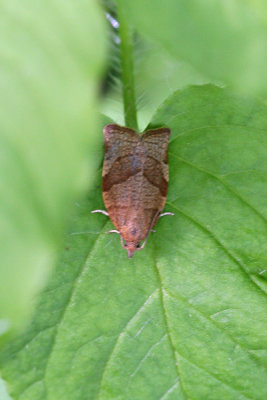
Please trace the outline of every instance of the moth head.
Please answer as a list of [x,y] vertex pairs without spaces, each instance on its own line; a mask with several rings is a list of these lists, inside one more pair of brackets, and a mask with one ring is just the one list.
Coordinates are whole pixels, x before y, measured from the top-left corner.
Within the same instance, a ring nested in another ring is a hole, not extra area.
[[128,254],[128,258],[132,258],[132,257],[136,251],[140,249],[139,244],[134,242],[125,242],[124,247],[127,250]]

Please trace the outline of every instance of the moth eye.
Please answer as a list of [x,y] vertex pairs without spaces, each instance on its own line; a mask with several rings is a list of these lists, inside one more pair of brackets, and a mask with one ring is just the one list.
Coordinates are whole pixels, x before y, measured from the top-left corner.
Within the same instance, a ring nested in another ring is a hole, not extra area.
[[136,248],[140,248],[140,244],[139,242],[136,246]]

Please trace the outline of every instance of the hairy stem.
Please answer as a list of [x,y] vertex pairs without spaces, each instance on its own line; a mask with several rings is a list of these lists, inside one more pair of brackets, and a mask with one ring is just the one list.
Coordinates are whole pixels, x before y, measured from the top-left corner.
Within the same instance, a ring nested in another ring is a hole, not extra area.
[[136,104],[135,91],[134,78],[133,51],[132,34],[132,30],[127,20],[127,16],[123,4],[123,0],[117,0],[117,6],[118,18],[120,26],[119,26],[121,57],[122,77],[123,93],[124,111],[125,125],[138,131],[137,119]]

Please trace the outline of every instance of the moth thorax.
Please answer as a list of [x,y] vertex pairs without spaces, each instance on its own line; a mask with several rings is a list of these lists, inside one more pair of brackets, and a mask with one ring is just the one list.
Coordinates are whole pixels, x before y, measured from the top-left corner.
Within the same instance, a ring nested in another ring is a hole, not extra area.
[[135,220],[129,223],[129,224],[122,227],[121,232],[122,236],[124,237],[127,242],[134,243],[138,243],[143,239],[143,235],[139,225],[135,218]]

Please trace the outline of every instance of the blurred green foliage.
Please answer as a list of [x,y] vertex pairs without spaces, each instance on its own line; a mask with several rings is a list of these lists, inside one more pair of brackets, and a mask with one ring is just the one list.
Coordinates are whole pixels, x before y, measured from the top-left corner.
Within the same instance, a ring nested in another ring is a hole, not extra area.
[[[176,90],[184,87],[189,84],[203,84],[211,81],[206,78],[187,63],[177,60],[172,57],[156,43],[140,37],[136,34],[134,44],[135,80],[139,127],[140,131],[144,130],[150,121],[153,114],[163,101]],[[124,125],[123,106],[121,94],[121,83],[119,79],[120,70],[118,45],[114,40],[114,35],[111,47],[110,64],[111,68],[109,78],[109,89],[103,99],[101,107],[103,112],[118,123]]]
[[[102,215],[90,215],[90,210],[102,208],[100,167],[103,155],[102,127],[111,120],[124,125],[119,43],[115,3],[110,0],[102,0],[102,9],[96,1],[28,0],[23,2],[6,0],[1,3],[0,83],[2,90],[0,109],[0,319],[1,365],[0,399],[8,399],[3,381],[15,400],[171,399],[224,400],[265,399],[267,395],[266,331],[267,191],[266,91],[267,87],[267,6],[263,0],[253,1],[146,0],[120,0],[127,12],[127,21],[134,31],[134,61],[139,127],[166,125],[171,129],[169,194],[166,208],[176,215],[160,220],[145,249],[129,261],[116,235],[104,235],[113,225]],[[26,326],[23,331],[7,341],[9,328]],[[51,270],[49,282],[38,296]],[[29,315],[35,311],[29,324]]]
[[267,5],[265,0],[252,1],[228,0],[224,1],[180,0],[145,0],[124,0],[129,19],[129,23],[133,24],[139,33],[161,44],[163,48],[179,60],[184,60],[190,63],[207,77],[229,83],[244,93],[255,93],[267,95]]
[[6,389],[4,381],[3,381],[0,376],[0,399],[3,400],[11,400],[11,398],[8,394]]
[[[0,84],[1,88],[0,109],[0,189],[1,193],[0,206],[0,235],[1,257],[0,280],[0,327],[21,323],[29,312],[33,296],[45,282],[48,273],[54,263],[58,246],[61,241],[64,227],[72,202],[91,184],[96,166],[95,147],[101,137],[98,130],[96,118],[96,111],[98,84],[104,61],[104,20],[99,8],[96,4],[84,0],[76,3],[57,0],[47,2],[29,0],[25,2],[17,1],[4,1],[1,5]],[[98,36],[98,45],[95,46],[94,34]]]

